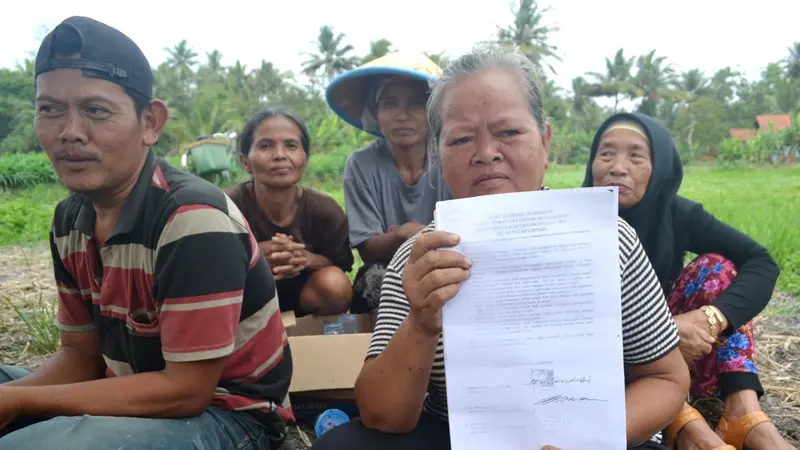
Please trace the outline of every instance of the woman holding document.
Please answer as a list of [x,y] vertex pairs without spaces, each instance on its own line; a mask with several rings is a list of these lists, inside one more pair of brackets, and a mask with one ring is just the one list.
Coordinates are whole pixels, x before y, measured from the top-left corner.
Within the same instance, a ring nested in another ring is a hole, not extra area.
[[[764,309],[770,300],[780,270],[767,250],[751,238],[717,219],[697,203],[677,195],[682,179],[681,161],[668,130],[655,119],[641,114],[622,113],[612,116],[601,127],[595,137],[583,186],[619,186],[619,215],[634,227],[655,270],[667,299],[681,338],[680,350],[690,367],[691,381],[690,396],[692,402],[721,397],[724,402],[723,414],[716,432],[706,422],[702,415],[688,403],[667,430],[667,440],[678,450],[694,449],[703,450],[727,443],[737,448],[786,450],[794,448],[784,441],[766,414],[760,410],[758,399],[763,393],[756,366],[752,319]],[[683,267],[686,251],[700,255]]]
[[[436,229],[432,223],[400,247],[386,270],[376,325],[367,359],[355,387],[361,419],[328,431],[315,444],[313,449],[450,449],[450,441],[442,333],[442,307],[458,293],[460,283],[470,277],[471,261],[460,253],[446,250],[458,243],[459,237]],[[481,50],[463,56],[451,64],[433,88],[428,105],[428,118],[440,152],[445,180],[455,198],[543,190],[552,128],[545,120],[535,69],[528,59],[518,54],[499,50]],[[679,338],[655,274],[632,228],[619,220],[619,239],[622,309],[622,341],[626,374],[625,401],[627,442],[631,449],[665,449],[657,435],[680,411],[688,390],[688,370],[678,350]]]

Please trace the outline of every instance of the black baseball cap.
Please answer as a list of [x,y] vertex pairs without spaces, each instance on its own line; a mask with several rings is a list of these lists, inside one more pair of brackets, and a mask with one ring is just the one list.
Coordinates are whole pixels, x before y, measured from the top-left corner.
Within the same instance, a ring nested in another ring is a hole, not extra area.
[[[63,21],[44,38],[36,56],[35,65],[35,73],[37,77],[43,73],[63,68],[80,69],[84,76],[110,81],[136,93],[148,100],[152,99],[153,87],[153,76],[151,67],[141,49],[127,36],[118,30],[103,23],[87,17],[73,16]],[[77,54],[77,58],[70,57]]]

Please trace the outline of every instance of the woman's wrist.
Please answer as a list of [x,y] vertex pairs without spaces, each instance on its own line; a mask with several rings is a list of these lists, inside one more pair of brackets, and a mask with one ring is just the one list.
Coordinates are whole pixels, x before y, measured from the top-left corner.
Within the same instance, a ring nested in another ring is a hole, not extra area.
[[318,254],[313,253],[307,250],[304,250],[307,263],[306,265],[309,270],[313,271],[317,270],[333,265],[332,261],[326,257]]
[[725,316],[720,309],[713,305],[709,305],[708,308],[712,311],[716,318],[717,334],[719,335],[729,327],[729,322]]
[[727,319],[718,308],[712,305],[707,305],[700,308],[706,318],[711,336],[716,339],[722,332],[728,328],[728,323]]

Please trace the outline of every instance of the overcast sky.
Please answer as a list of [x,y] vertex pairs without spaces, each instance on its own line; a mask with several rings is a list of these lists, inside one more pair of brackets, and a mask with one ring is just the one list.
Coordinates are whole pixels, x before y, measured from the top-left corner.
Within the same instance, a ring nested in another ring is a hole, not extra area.
[[[485,0],[470,4],[462,0],[406,0],[388,3],[374,0],[215,1],[138,0],[134,2],[110,2],[106,0],[43,0],[34,2],[17,2],[12,11],[6,8],[6,19],[0,29],[0,67],[12,67],[38,48],[37,34],[71,15],[86,15],[118,28],[138,43],[154,67],[166,58],[165,48],[186,39],[203,60],[206,52],[217,49],[223,53],[225,65],[238,59],[250,67],[259,66],[262,59],[271,61],[281,69],[298,71],[305,58],[302,53],[311,51],[321,25],[332,25],[335,31],[346,33],[345,41],[353,45],[358,55],[367,54],[369,41],[384,38],[391,40],[397,49],[436,52],[444,51],[452,57],[470,49],[476,42],[494,38],[498,26],[512,21],[508,0]],[[568,89],[572,78],[590,71],[604,71],[604,60],[622,46],[628,55],[637,55],[655,49],[680,70],[697,67],[709,72],[730,65],[755,78],[767,63],[784,58],[792,42],[800,40],[800,0],[745,1],[741,0],[672,0],[656,3],[633,0],[546,0],[554,7],[546,16],[547,21],[559,27],[552,40],[564,62],[555,62],[557,84]]]

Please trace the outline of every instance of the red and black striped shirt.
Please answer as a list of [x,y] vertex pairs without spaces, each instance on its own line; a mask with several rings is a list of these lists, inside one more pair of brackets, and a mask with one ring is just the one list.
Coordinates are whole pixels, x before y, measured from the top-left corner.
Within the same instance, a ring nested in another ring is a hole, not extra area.
[[163,370],[166,361],[189,362],[225,357],[225,366],[211,404],[227,409],[277,411],[285,421],[293,420],[287,397],[292,371],[291,356],[286,334],[281,321],[274,280],[245,219],[230,199],[216,186],[174,168],[162,159],[148,154],[142,173],[125,204],[112,233],[101,248],[97,248],[92,238],[95,214],[91,201],[75,193],[57,205],[50,235],[56,281],[59,293],[58,323],[64,331],[97,333],[109,377]]

